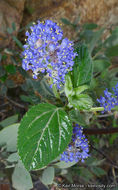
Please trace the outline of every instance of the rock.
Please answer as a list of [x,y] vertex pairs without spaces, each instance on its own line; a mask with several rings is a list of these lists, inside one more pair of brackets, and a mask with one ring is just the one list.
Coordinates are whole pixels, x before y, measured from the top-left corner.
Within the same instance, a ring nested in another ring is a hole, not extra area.
[[107,26],[112,24],[116,24],[117,23],[118,7],[118,1],[116,0],[98,0],[95,1],[91,0],[83,0],[85,1],[80,0],[79,4],[78,2],[79,9],[81,13],[80,12],[81,17],[81,21],[82,23],[89,22],[93,22],[99,24],[97,25],[102,25]]
[[24,4],[25,0],[5,0],[11,7],[15,7],[19,12],[22,12],[24,8]]
[[[26,9],[28,13],[29,11],[28,15],[27,13],[24,14],[23,25],[25,25],[32,21],[35,21],[39,19],[52,19],[52,20],[57,22],[61,22],[60,19],[62,18],[66,18],[70,20],[72,22],[78,19],[78,25],[84,23],[88,22],[92,22],[96,23],[101,26],[106,26],[106,27],[112,24],[116,24],[117,22],[118,8],[118,0],[95,0],[97,1],[89,0],[42,0],[26,0]],[[75,37],[75,31],[70,27],[63,25],[62,27],[64,30],[64,35],[68,37],[73,38]],[[80,18],[80,19],[77,18],[81,17]]]
[[[67,18],[71,20],[72,21],[74,21],[78,16],[79,15],[77,9],[76,10],[76,5],[75,0],[42,0],[26,0],[26,10],[32,10],[32,14],[28,15],[25,12],[23,20],[23,26],[27,24],[32,21],[35,21],[39,19],[41,20],[50,19],[54,21],[55,22],[62,23],[60,19],[63,18]],[[64,31],[64,35],[67,35],[65,36],[70,37],[70,30],[72,33],[72,28],[68,28],[64,25],[62,25],[62,27]]]
[[[50,19],[56,22],[61,23],[61,18],[66,18],[70,20],[72,22],[77,21],[78,25],[80,25],[87,22],[92,22],[96,23],[101,26],[106,26],[115,25],[117,22],[118,8],[118,0],[95,0],[97,1],[89,0],[56,0],[26,0],[25,9],[22,25],[23,26],[24,26],[29,23],[29,22],[39,20]],[[8,45],[10,41],[10,39],[7,33],[6,32],[6,28],[11,26],[12,22],[16,23],[16,35],[19,28],[20,23],[22,19],[22,13],[24,8],[24,4],[25,0],[0,0],[0,47],[4,47]],[[64,31],[64,35],[70,38],[75,38],[76,35],[74,30],[70,27],[67,26],[63,24],[62,27]]]
[[16,35],[19,29],[22,18],[23,13],[24,5],[25,0],[0,0],[0,48],[4,48],[4,47],[8,46],[11,40],[11,39],[7,32],[7,28],[12,26],[12,23],[15,23],[16,24],[16,28],[15,35]]

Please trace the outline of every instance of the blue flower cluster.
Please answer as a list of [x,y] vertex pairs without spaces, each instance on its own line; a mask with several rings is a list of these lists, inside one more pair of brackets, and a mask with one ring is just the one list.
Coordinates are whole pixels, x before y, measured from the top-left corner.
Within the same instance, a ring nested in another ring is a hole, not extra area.
[[73,162],[73,161],[77,162],[81,160],[83,163],[85,158],[86,159],[89,155],[88,153],[89,151],[89,147],[87,139],[86,139],[84,134],[83,133],[83,128],[77,124],[76,125],[73,129],[72,143],[70,143],[67,149],[65,149],[67,150],[62,153],[64,154],[61,154],[61,159],[59,160],[67,162]]
[[104,113],[106,111],[111,111],[111,109],[118,105],[118,82],[116,86],[114,87],[116,88],[112,88],[113,92],[114,93],[109,92],[108,89],[104,90],[104,96],[101,96],[99,100],[98,98],[97,100],[100,104],[101,107],[104,107],[104,111],[101,113]]
[[58,89],[59,88],[61,83],[65,83],[65,74],[71,70],[74,63],[73,59],[75,58],[76,54],[74,51],[73,46],[73,42],[69,40],[66,38],[63,39],[63,33],[61,29],[58,24],[55,23],[50,20],[45,20],[47,21],[43,22],[38,21],[37,23],[30,27],[31,31],[32,32],[26,32],[27,39],[26,40],[26,44],[22,47],[24,47],[24,50],[22,54],[23,56],[23,61],[22,65],[23,69],[28,70],[32,70],[34,79],[37,79],[39,72],[46,73],[48,73],[49,77],[53,78],[53,84],[57,84]]

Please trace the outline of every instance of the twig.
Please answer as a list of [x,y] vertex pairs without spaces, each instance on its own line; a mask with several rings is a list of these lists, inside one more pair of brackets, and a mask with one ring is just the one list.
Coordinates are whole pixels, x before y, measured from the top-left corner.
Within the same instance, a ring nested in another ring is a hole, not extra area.
[[105,158],[107,159],[105,160],[107,160],[111,163],[113,167],[118,168],[118,166],[114,164],[114,162],[103,152],[95,147],[91,144],[90,145],[91,147],[99,153]]
[[11,103],[17,107],[19,107],[26,110],[26,107],[25,106],[18,103],[12,100],[8,97],[6,95],[6,99]]
[[5,104],[1,104],[0,107],[3,107],[9,104],[7,103],[3,103]]
[[110,128],[96,129],[90,129],[92,128],[87,129],[83,129],[84,134],[91,135],[103,134],[107,134],[118,133],[118,127],[114,128]]
[[95,117],[101,118],[108,117],[114,115],[114,113],[108,113],[110,114],[98,115]]

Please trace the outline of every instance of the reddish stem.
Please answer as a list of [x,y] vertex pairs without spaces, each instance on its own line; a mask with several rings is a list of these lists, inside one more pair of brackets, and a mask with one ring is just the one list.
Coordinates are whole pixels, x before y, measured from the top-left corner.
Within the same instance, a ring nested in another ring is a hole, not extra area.
[[84,128],[83,130],[84,134],[91,135],[103,134],[107,134],[118,133],[118,127],[116,128],[109,128],[97,129],[93,129],[89,128],[91,129],[86,129]]

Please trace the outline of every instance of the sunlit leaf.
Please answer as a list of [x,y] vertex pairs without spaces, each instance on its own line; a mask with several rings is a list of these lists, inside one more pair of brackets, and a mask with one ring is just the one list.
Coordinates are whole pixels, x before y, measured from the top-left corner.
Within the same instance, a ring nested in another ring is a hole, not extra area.
[[65,111],[61,108],[59,108],[53,105],[45,103],[46,104],[39,104],[35,106],[32,107],[26,114],[22,120],[19,128],[18,137],[18,152],[22,161],[27,169],[30,170],[34,170],[42,168],[49,164],[52,161],[64,151],[69,143],[71,139],[72,132],[72,128],[71,123]]
[[69,103],[79,110],[84,110],[82,109],[87,110],[88,110],[92,107],[93,103],[91,97],[89,95],[85,94],[81,94],[77,96],[73,96],[69,97]]
[[89,54],[88,47],[87,49],[86,45],[81,45],[75,50],[78,54],[75,59],[74,58],[75,63],[73,67],[73,70],[71,75],[72,79],[73,86],[76,88],[76,87],[81,86],[86,84],[89,85],[91,81],[93,69],[92,61],[90,56]]

